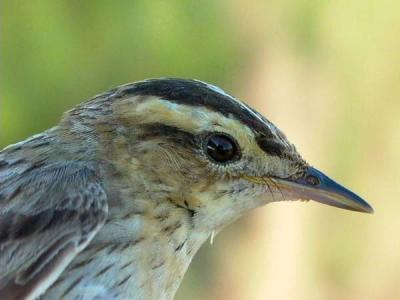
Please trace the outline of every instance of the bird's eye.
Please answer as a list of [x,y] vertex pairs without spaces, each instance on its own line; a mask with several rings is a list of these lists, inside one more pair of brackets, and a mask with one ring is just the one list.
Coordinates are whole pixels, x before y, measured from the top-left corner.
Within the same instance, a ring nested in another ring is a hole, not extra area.
[[208,136],[205,141],[205,151],[210,159],[211,159],[215,162],[220,163],[226,163],[230,162],[239,158],[239,149],[237,144],[235,140],[231,137],[225,134],[221,133],[215,133]]

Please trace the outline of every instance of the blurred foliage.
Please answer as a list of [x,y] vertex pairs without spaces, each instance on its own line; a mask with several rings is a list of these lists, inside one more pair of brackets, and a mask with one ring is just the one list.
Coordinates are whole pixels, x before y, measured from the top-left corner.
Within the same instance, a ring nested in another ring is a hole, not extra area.
[[389,299],[400,298],[400,261],[399,218],[400,124],[400,3],[393,1],[262,0],[204,1],[75,1],[19,1],[3,0],[0,9],[0,100],[0,147],[15,142],[55,125],[62,112],[80,102],[117,85],[151,77],[179,77],[196,78],[214,83],[252,104],[281,127],[309,161],[321,167],[371,201],[377,212],[374,216],[365,216],[310,204],[278,203],[253,213],[218,236],[213,248],[206,244],[196,258],[178,294],[177,299]]
[[[4,133],[6,140],[19,139],[29,133],[40,130],[54,123],[58,117],[57,113],[94,94],[119,84],[149,77],[170,76],[190,77],[195,76],[213,81],[221,81],[234,69],[240,67],[233,58],[238,56],[238,42],[230,30],[219,19],[223,7],[210,3],[169,1],[120,1],[112,4],[108,1],[40,1],[36,2],[6,1],[3,5],[1,18],[2,22],[2,94],[5,99],[12,99],[12,103],[6,100],[3,113],[5,123],[14,128],[12,135],[9,131]],[[26,106],[31,103],[35,103],[27,111]],[[210,72],[209,66],[215,66],[214,70]],[[52,113],[43,115],[44,110]]]

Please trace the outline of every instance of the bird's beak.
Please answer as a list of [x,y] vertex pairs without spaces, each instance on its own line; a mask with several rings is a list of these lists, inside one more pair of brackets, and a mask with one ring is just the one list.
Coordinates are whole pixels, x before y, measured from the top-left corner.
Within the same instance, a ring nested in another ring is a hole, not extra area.
[[337,183],[321,172],[312,167],[308,167],[305,173],[301,178],[293,180],[287,179],[279,179],[275,178],[274,180],[283,194],[292,199],[312,200],[335,207],[361,212],[369,213],[373,213],[373,208],[364,200],[346,188]]

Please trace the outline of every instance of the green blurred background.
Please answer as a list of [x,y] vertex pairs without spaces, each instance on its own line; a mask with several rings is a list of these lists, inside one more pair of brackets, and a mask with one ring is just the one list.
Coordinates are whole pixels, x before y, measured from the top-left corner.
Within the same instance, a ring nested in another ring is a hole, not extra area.
[[15,142],[56,124],[62,112],[76,104],[116,85],[152,77],[169,76],[201,79],[216,84],[254,106],[282,129],[307,160],[363,196],[373,205],[376,211],[375,215],[364,215],[331,208],[312,203],[276,203],[255,211],[221,233],[212,245],[206,244],[196,257],[177,295],[177,299],[400,299],[400,2],[381,0],[329,0],[165,1],[21,1],[3,0],[1,4],[0,70],[1,124],[0,147]]

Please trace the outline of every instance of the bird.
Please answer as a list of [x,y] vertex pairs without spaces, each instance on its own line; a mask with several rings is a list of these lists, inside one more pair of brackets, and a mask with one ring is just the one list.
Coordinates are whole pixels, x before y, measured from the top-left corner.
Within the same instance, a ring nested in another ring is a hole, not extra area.
[[349,210],[372,213],[373,209],[367,202],[305,161],[280,129],[259,113],[238,99],[216,86],[199,80],[172,78],[154,78],[119,86],[78,105],[64,114],[57,126],[8,147],[0,151],[0,299],[94,299],[173,299],[176,292],[194,256],[203,243],[223,228],[254,208],[279,201],[310,200]]

